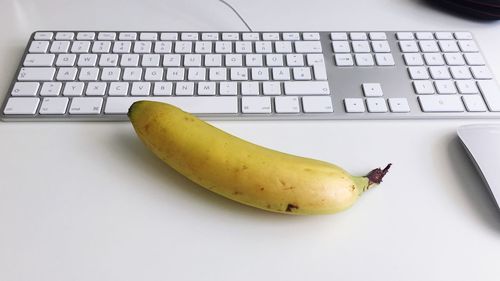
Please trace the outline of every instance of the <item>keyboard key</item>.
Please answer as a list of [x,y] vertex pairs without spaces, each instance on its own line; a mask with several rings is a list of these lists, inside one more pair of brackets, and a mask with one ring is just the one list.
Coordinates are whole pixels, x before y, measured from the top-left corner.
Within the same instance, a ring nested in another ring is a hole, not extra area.
[[411,79],[416,80],[426,80],[430,78],[426,67],[415,66],[413,67],[409,67],[408,69],[410,76]]
[[46,53],[48,49],[49,43],[48,41],[32,41],[32,42],[29,48],[29,53]]
[[327,75],[326,68],[324,63],[319,63],[313,65],[314,78],[317,80],[327,80]]
[[294,68],[293,69],[293,76],[295,80],[311,80],[312,78],[311,72],[309,68],[307,67],[296,67]]
[[[260,37],[259,33],[243,33],[242,35],[242,39],[246,41],[256,41],[260,40]],[[299,38],[298,33],[286,33],[283,35],[284,39],[285,40],[299,40]]]
[[454,38],[453,34],[450,32],[436,32],[435,35],[436,39],[441,40],[453,40]]
[[11,92],[12,97],[13,96],[36,96],[37,92],[38,92],[39,84],[38,82],[16,82]]
[[[271,41],[275,41],[280,40],[280,38],[279,33],[263,33],[262,36],[262,40]],[[313,39],[315,40],[319,40],[319,33],[318,35],[318,39]]]
[[[214,96],[216,93],[216,83],[214,82],[200,82],[198,85],[198,95],[207,96]],[[255,81],[254,83],[256,83]],[[243,90],[243,87],[242,88]]]
[[[300,34],[298,33],[283,33],[283,40],[287,40],[291,41],[300,40]],[[257,39],[255,40],[258,40],[258,33],[256,37]]]
[[39,98],[33,97],[10,97],[8,100],[4,110],[4,114],[8,115],[21,114],[31,114],[29,115],[35,114],[37,108],[39,103]]
[[388,111],[387,105],[384,98],[368,98],[366,100],[368,112],[375,113],[384,113]]
[[281,86],[280,82],[264,82],[262,83],[263,93],[265,95],[280,95],[281,93]]
[[428,41],[419,41],[418,45],[419,45],[422,52],[439,52],[440,50],[437,43],[434,41],[426,40]]
[[[158,96],[163,96],[172,95],[173,83],[171,82],[155,82],[154,84],[153,95]],[[198,94],[200,94],[200,88],[203,89],[204,87],[200,84],[198,88]]]
[[[80,66],[95,66],[97,61],[97,55],[95,54],[80,54],[78,60],[77,65]],[[123,61],[123,56],[122,58],[122,63]]]
[[336,33],[331,33],[330,35],[330,39],[333,41],[347,41],[348,39],[347,33],[343,32],[338,32]]
[[34,39],[37,40],[51,40],[53,37],[53,33],[51,32],[36,32],[34,36]]
[[98,77],[99,73],[99,68],[95,68],[85,67],[86,68],[81,68],[79,76],[79,80],[82,81],[96,81]]
[[241,94],[244,95],[259,95],[260,93],[259,83],[257,82],[242,82],[241,85]]
[[90,49],[91,42],[89,41],[74,41],[71,47],[71,52],[74,53],[88,53]]
[[154,41],[158,39],[158,34],[156,33],[147,32],[143,32],[141,33],[140,34],[140,40],[147,41]]
[[85,84],[82,82],[69,82],[64,85],[63,95],[66,96],[81,96],[83,93],[83,89]]
[[63,97],[45,97],[47,98],[43,98],[42,103],[39,110],[39,113],[43,115],[50,114],[52,114],[61,115],[66,113],[67,106],[69,101],[69,98]]
[[307,41],[316,40],[320,40],[320,34],[318,33],[303,33],[303,40],[309,40]]
[[[148,96],[150,93],[151,83],[149,82],[133,82],[130,94],[133,96]],[[183,85],[179,85],[181,83],[178,83],[178,87],[177,89],[181,89]],[[193,93],[194,84],[191,88],[191,96]]]
[[481,54],[477,53],[467,53],[465,54],[464,55],[465,59],[468,65],[477,65],[481,66],[486,64],[485,63],[484,59]]
[[202,40],[207,41],[214,41],[219,40],[219,34],[217,33],[202,33],[201,38]]
[[459,40],[458,43],[459,46],[461,51],[464,52],[479,52],[479,50],[475,42],[471,40]]
[[284,91],[286,95],[329,95],[330,93],[328,82],[324,81],[288,81],[284,83]]
[[92,47],[92,52],[95,53],[107,53],[110,51],[111,43],[110,41],[95,41]]
[[354,65],[354,61],[353,58],[351,54],[337,54],[333,57],[335,58],[335,62],[337,66],[352,66]]
[[500,89],[496,83],[492,80],[481,80],[483,81],[478,81],[477,83],[486,102],[488,107],[491,111],[499,112],[500,110]]
[[435,92],[434,86],[433,85],[431,81],[425,80],[427,81],[414,81],[413,83],[414,89],[417,94],[421,94],[425,95],[434,94]]
[[362,86],[363,92],[366,97],[381,97],[383,96],[383,92],[380,84],[378,83],[363,83]]
[[375,63],[372,55],[370,54],[355,54],[355,57],[356,65],[361,66],[373,66]]
[[426,53],[422,56],[424,56],[424,59],[427,65],[435,66],[438,65],[444,65],[445,63],[442,55],[438,53]]
[[98,114],[101,112],[102,102],[103,104],[103,99],[99,97],[76,97],[72,99],[71,104],[69,110],[69,114]]
[[453,78],[458,80],[467,79],[471,79],[472,77],[471,73],[467,67],[461,66],[451,66],[449,69],[451,73]]
[[[292,53],[292,43],[287,41],[277,41],[279,42],[275,42],[275,51],[278,53]],[[251,48],[248,49],[251,50]]]
[[350,35],[350,39],[354,41],[365,40],[369,39],[368,38],[366,33],[360,32],[351,32]]
[[281,97],[277,97],[274,99],[276,112],[279,113],[299,113],[300,111],[299,97],[287,96],[279,96]]
[[402,53],[414,53],[419,52],[419,49],[417,44],[416,41],[400,41],[399,44]]
[[465,65],[465,61],[463,56],[459,53],[448,53],[444,54],[444,57],[447,65],[457,66],[458,65]]
[[329,113],[333,112],[333,108],[332,101],[331,97],[327,96],[306,96],[302,98],[303,108],[304,108],[304,112],[309,113]]
[[235,82],[220,82],[219,85],[219,94],[222,96],[236,96],[238,92],[237,89],[237,83]]
[[469,32],[455,32],[455,34],[454,34],[456,39],[461,40],[469,40],[473,39],[472,34]]
[[371,52],[371,49],[368,41],[355,41],[357,42],[352,42],[352,47],[354,52],[357,53],[367,53]]
[[27,54],[24,61],[24,66],[50,66],[52,65],[55,58],[55,54]]
[[87,85],[85,93],[88,96],[104,96],[107,88],[107,83],[103,82],[91,82],[87,84]]
[[344,101],[346,112],[351,113],[361,113],[365,112],[365,106],[362,98],[345,98]]
[[371,40],[387,40],[387,36],[385,32],[372,32],[368,34],[370,35],[369,36]]
[[74,33],[72,32],[57,32],[55,38],[57,40],[73,40],[74,37]]
[[460,80],[455,82],[458,89],[459,93],[464,94],[478,94],[479,92],[479,90],[477,86],[475,81],[471,80]]
[[40,96],[58,96],[60,93],[62,87],[62,83],[60,82],[44,82],[40,91]]
[[38,67],[34,68],[30,67],[24,67],[20,69],[17,79],[20,81],[48,81],[53,80],[53,79],[55,72],[55,68],[47,67]]
[[431,66],[430,68],[429,66],[429,71],[432,78],[433,79],[438,80],[442,80],[451,79],[451,76],[449,72],[447,67],[443,66]]
[[169,33],[161,33],[160,35],[160,39],[164,41],[170,41],[177,40],[178,38],[178,34],[176,33],[171,32]]
[[98,40],[115,40],[116,38],[116,33],[112,32],[99,32],[98,36]]
[[388,101],[391,112],[398,113],[406,113],[410,112],[410,108],[408,102],[406,98],[389,98]]
[[455,95],[429,95],[427,96],[419,96],[418,99],[422,108],[424,112],[464,112],[464,106],[459,96]]
[[456,94],[457,92],[457,90],[453,81],[449,80],[439,80],[434,82],[435,86],[436,89],[438,94]]
[[463,96],[462,99],[465,105],[467,111],[472,112],[486,112],[487,110],[486,104],[480,95],[470,95],[466,96]]
[[336,41],[332,42],[332,48],[334,53],[350,53],[351,51],[351,49],[348,41]]
[[434,38],[433,34],[430,32],[417,32],[416,34],[416,38],[420,40],[433,40]]
[[492,79],[493,77],[491,73],[487,67],[483,66],[471,66],[470,69],[475,79]]
[[395,64],[394,58],[392,54],[375,54],[375,60],[379,66],[394,66]]
[[242,104],[242,112],[245,113],[271,113],[271,101],[270,97],[254,97],[246,96],[241,98]]
[[414,40],[415,38],[413,33],[411,32],[397,32],[396,37],[399,40]]
[[371,43],[373,51],[377,53],[389,53],[391,50],[388,41],[375,41]]
[[295,51],[298,53],[321,53],[322,51],[321,43],[318,41],[297,41],[294,43],[295,47]]
[[452,40],[440,40],[438,43],[440,48],[442,52],[459,52],[459,48],[456,42]]
[[119,40],[128,40],[128,41],[132,40],[136,40],[137,38],[137,33],[133,32],[121,32],[119,35]]
[[[237,33],[222,33],[222,40],[226,40],[231,41],[239,40],[239,34]],[[266,40],[268,39],[264,39],[262,40]],[[184,38],[183,40],[185,40]]]
[[59,54],[57,57],[57,59],[55,65],[58,66],[74,66],[76,59],[76,55],[74,54]]
[[112,82],[110,83],[109,92],[109,96],[125,96],[128,94],[129,84],[128,82]]
[[407,66],[420,66],[424,65],[424,62],[422,58],[422,55],[418,53],[406,53],[402,55]]

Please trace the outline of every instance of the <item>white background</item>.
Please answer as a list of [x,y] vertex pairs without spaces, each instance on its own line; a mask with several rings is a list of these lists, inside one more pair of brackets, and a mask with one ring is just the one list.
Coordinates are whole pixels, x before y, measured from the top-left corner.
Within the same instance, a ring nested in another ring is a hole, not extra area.
[[[428,120],[424,121],[321,121],[211,122],[216,126],[253,142],[283,151],[339,164],[354,174],[363,174],[374,168],[393,162],[393,168],[381,186],[366,193],[351,209],[335,215],[302,217],[273,214],[234,203],[198,187],[170,169],[143,147],[128,123],[0,123],[0,281],[27,280],[65,281],[70,280],[388,280],[500,280],[500,217],[477,174],[456,137],[456,130],[460,125],[476,123],[500,123],[496,120]],[[126,1],[2,0],[0,11],[0,98],[6,92],[31,32],[42,29],[137,30],[243,30],[244,26],[228,8],[216,1],[172,1],[160,0]],[[437,10],[418,0],[280,1],[259,0],[253,1],[231,0],[254,30],[469,30],[473,32],[496,76],[500,78],[499,23],[476,21]]]

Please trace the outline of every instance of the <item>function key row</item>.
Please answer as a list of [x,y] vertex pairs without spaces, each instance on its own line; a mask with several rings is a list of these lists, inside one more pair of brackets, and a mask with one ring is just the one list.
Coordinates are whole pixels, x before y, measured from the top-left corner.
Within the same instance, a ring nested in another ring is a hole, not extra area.
[[179,33],[175,32],[142,32],[138,33],[134,32],[97,32],[55,32],[37,32],[33,35],[35,40],[97,40],[146,40],[150,41],[159,40],[178,40],[191,41],[198,40],[211,41],[215,40],[232,41],[240,40],[249,41],[265,40],[268,41],[276,41],[280,40],[291,41],[303,40],[308,41],[315,41],[320,40],[320,34],[316,32],[308,32],[300,33],[296,32],[282,33],[275,32],[253,33],[223,32],[224,33],[208,32],[201,33],[195,32],[183,32]]
[[387,40],[387,36],[385,32],[371,32],[367,33],[363,32],[349,32],[351,33],[343,32],[333,32],[329,34],[332,41],[343,41],[350,40],[354,41],[365,40]]
[[423,40],[455,40],[453,39],[460,40],[472,40],[473,38],[471,33],[469,32],[413,32],[397,32],[395,37],[399,40],[416,40],[414,39]]

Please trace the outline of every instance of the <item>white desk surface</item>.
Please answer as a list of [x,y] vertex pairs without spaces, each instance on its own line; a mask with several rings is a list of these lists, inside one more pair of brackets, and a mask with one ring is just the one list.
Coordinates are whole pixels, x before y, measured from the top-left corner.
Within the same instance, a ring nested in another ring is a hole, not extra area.
[[[339,164],[355,174],[364,174],[372,168],[392,162],[394,167],[381,186],[366,193],[349,211],[329,216],[301,217],[274,214],[233,203],[191,183],[165,166],[142,146],[128,123],[0,123],[0,281],[133,280],[359,280],[500,280],[500,218],[479,177],[456,138],[456,128],[461,125],[475,123],[500,123],[496,120],[429,121],[314,121],[292,122],[211,122],[216,126],[256,143],[287,152],[320,159]],[[216,1],[180,1],[150,0],[136,1],[2,0],[0,12],[0,98],[6,92],[30,33],[38,29],[157,30],[241,30],[245,28],[230,11]],[[474,33],[495,75],[500,78],[500,55],[498,42],[500,23],[475,21],[440,12],[416,0],[354,0],[340,6],[335,0],[280,1],[258,0],[253,1],[231,0],[255,30],[447,30],[470,30]]]

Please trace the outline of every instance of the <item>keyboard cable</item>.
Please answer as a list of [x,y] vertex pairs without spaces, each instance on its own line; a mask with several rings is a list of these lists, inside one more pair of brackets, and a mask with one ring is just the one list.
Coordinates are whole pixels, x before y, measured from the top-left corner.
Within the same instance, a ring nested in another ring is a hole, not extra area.
[[220,0],[218,1],[224,4],[230,8],[239,18],[245,25],[250,32],[254,32],[244,19],[232,5],[223,0]]

